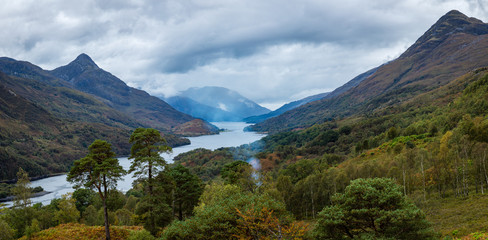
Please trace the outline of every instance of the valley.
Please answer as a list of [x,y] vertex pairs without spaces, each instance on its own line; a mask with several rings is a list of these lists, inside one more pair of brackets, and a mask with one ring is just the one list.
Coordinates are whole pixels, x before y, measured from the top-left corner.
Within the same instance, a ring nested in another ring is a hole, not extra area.
[[[6,57],[0,59],[0,180],[16,179],[17,183],[6,188],[15,201],[0,207],[0,232],[9,233],[7,239],[64,239],[69,232],[94,236],[121,239],[488,239],[488,213],[486,209],[488,182],[488,24],[453,9],[442,16],[399,56],[359,74],[341,86],[330,91],[321,87],[286,97],[293,100],[272,111],[265,107],[276,92],[261,94],[261,105],[228,87],[210,86],[185,88],[188,83],[180,81],[178,91],[168,84],[182,75],[182,66],[157,64],[170,70],[154,77],[168,77],[166,85],[148,87],[155,95],[134,87],[98,66],[87,54],[81,54],[68,64],[51,70],[45,70],[31,63]],[[188,73],[193,74],[203,68],[212,72],[229,73],[236,77],[223,80],[223,86],[237,79],[240,72],[228,68],[237,58],[247,64],[254,59],[250,49],[245,53],[230,52],[233,57],[214,57],[229,54],[223,49],[206,62],[197,57]],[[29,199],[35,186],[51,193],[40,197]],[[306,81],[295,75],[294,82],[288,87],[298,89]],[[28,177],[37,177],[57,173],[65,174],[30,182]],[[262,81],[250,87],[256,92],[266,84]],[[291,52],[304,46],[293,45],[284,52]],[[270,64],[254,70],[258,72],[271,68]],[[212,69],[213,61],[226,67]],[[287,68],[283,74],[296,71]]]

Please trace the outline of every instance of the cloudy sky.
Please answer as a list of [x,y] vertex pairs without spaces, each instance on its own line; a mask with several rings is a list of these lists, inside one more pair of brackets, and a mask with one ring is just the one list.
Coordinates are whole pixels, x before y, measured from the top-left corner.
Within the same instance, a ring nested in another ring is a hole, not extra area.
[[223,86],[239,92],[246,97],[272,109],[284,103],[319,93],[333,90],[359,74],[399,56],[439,18],[450,10],[456,9],[469,16],[488,22],[488,0],[272,0],[204,0],[200,1],[170,0],[46,0],[17,0],[3,2],[0,11],[0,55],[28,61],[49,70],[68,63],[81,53],[87,53],[99,66],[117,76],[131,86],[145,90],[154,95],[173,95],[190,87],[213,86]]

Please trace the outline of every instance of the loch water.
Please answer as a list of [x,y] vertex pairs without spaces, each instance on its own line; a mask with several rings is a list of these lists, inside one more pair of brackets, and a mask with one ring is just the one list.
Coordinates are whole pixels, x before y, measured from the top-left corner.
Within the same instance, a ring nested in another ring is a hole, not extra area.
[[[244,128],[250,125],[243,122],[213,122],[213,124],[223,130],[220,134],[195,137],[190,137],[191,144],[174,148],[171,154],[161,154],[168,163],[173,163],[173,158],[179,154],[199,148],[203,148],[213,150],[223,147],[234,147],[254,142],[259,140],[266,135],[260,133],[244,131]],[[66,181],[66,175],[59,175],[30,182],[32,187],[40,186],[46,191],[50,193],[36,198],[31,199],[33,203],[41,203],[45,205],[49,204],[52,199],[60,198],[65,194],[74,191],[72,184]],[[132,186],[134,179],[132,174],[127,174],[117,184],[117,189],[123,192],[128,191]],[[120,157],[119,160],[120,165],[126,170],[129,170],[130,162],[127,157]],[[5,202],[8,208],[14,202]]]

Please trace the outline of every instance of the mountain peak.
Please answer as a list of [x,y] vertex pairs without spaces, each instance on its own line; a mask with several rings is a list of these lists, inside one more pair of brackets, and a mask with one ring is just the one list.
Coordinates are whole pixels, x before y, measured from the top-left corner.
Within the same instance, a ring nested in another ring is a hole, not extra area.
[[431,26],[429,30],[422,35],[402,56],[409,56],[426,50],[428,51],[432,50],[451,36],[458,33],[470,34],[475,36],[480,35],[488,34],[488,24],[483,23],[481,20],[475,18],[471,18],[456,10],[451,10],[439,19],[435,24]]
[[75,64],[85,69],[88,68],[99,68],[96,64],[87,54],[83,53],[82,53],[73,61],[69,64]]
[[67,65],[60,67],[57,68],[51,71],[54,75],[66,81],[71,82],[73,78],[74,78],[89,70],[95,70],[100,69],[96,64],[87,54],[83,53],[82,53],[74,60]]

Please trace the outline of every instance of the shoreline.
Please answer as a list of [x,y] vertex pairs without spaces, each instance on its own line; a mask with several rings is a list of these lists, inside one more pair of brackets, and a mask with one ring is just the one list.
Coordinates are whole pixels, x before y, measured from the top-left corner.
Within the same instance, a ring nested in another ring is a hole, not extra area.
[[[43,191],[42,192],[34,193],[31,195],[29,199],[39,197],[52,193],[53,192]],[[5,198],[1,198],[0,201],[1,202],[9,202],[14,200],[14,196],[9,196]]]
[[[40,176],[30,177],[29,178],[30,181],[34,181],[51,177],[53,177],[67,174],[67,172],[63,172],[59,173],[56,173],[48,174]],[[0,183],[15,184],[17,181],[17,179],[12,179],[8,180],[0,180]]]

